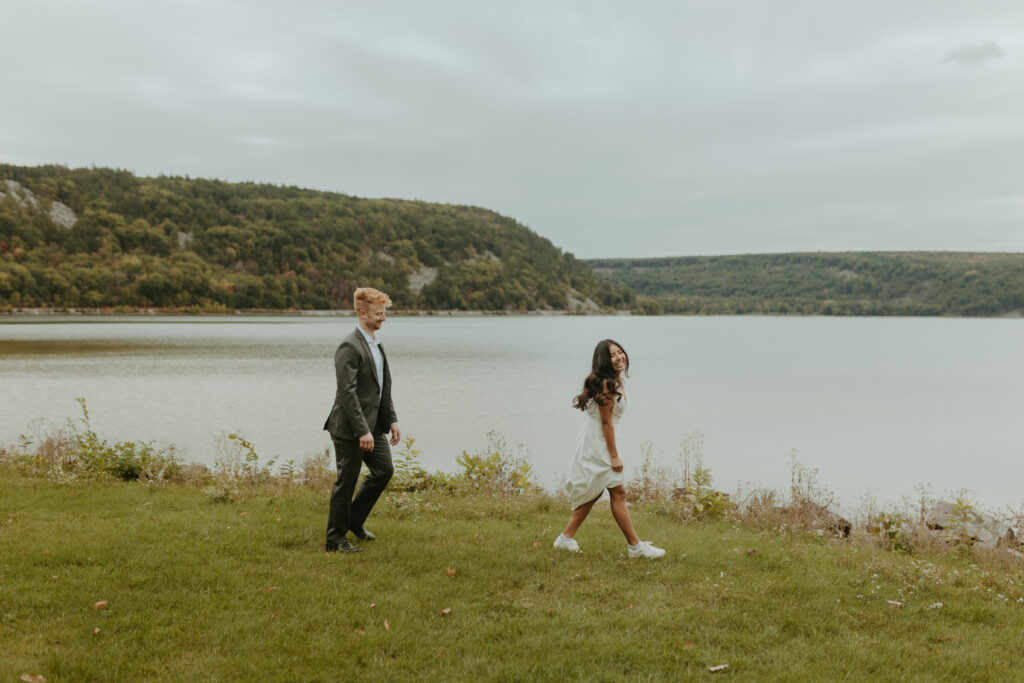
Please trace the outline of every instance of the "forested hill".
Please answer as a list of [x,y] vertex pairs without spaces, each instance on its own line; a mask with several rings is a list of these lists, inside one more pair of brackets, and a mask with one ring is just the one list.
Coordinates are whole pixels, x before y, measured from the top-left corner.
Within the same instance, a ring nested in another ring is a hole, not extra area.
[[398,309],[587,310],[631,307],[633,293],[596,276],[589,267],[513,220],[480,208],[388,199],[368,199],[291,187],[172,177],[147,178],[105,168],[71,169],[61,166],[27,167],[0,164],[0,308],[35,307],[163,307],[211,311],[235,309],[337,309],[350,307],[353,289],[371,285],[389,293]]
[[615,284],[631,287],[638,296],[637,308],[649,313],[722,314],[765,313],[852,315],[934,315],[995,316],[1024,314],[1024,253],[913,252],[847,252],[843,253],[804,253],[638,259],[607,259],[586,261],[595,271]]

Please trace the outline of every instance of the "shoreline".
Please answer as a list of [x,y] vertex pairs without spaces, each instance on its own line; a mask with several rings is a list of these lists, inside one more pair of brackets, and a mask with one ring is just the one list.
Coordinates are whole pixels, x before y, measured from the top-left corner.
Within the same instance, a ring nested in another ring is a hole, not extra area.
[[[1024,320],[1024,310],[996,315],[966,316],[962,315],[851,315],[736,313],[711,314],[703,313],[638,314],[630,310],[585,311],[555,310],[512,311],[466,310],[435,310],[391,309],[387,314],[398,317],[450,317],[457,318],[480,317],[603,317],[740,317],[807,318],[873,318],[996,320]],[[40,319],[64,317],[140,318],[179,317],[222,317],[226,318],[263,317],[354,317],[354,311],[347,309],[256,309],[204,310],[165,308],[71,308],[24,308],[0,309],[0,319]]]
[[[97,317],[196,317],[209,316],[234,317],[355,317],[354,311],[349,309],[316,310],[312,309],[264,309],[204,310],[157,308],[112,309],[98,308],[16,308],[7,310],[0,310],[0,318]],[[580,316],[633,316],[632,311],[614,311],[578,312],[566,310],[518,311],[393,309],[388,311],[389,315],[405,317],[495,317]]]

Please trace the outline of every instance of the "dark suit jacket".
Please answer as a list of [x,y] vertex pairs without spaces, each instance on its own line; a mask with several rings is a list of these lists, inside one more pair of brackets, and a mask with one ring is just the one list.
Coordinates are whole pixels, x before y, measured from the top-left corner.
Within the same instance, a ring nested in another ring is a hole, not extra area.
[[335,354],[335,365],[337,388],[334,403],[324,427],[335,439],[357,439],[368,431],[376,435],[389,432],[391,424],[398,422],[391,396],[391,380],[388,361],[381,346],[381,352],[384,357],[384,376],[382,382],[377,376],[376,368],[369,346],[360,330],[356,329],[342,340]]

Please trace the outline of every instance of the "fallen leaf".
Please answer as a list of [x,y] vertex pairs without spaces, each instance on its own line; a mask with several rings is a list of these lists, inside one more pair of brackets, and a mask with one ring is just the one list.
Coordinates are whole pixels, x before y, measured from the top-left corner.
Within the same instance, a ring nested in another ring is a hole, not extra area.
[[279,511],[279,509],[275,507],[273,510],[275,513]]
[[279,613],[273,613],[271,616],[271,618],[272,620],[277,618]]
[[708,668],[709,672],[715,672],[722,671],[728,668],[728,664],[720,664],[722,665],[711,666]]
[[41,675],[33,675],[25,673],[20,676],[20,680],[26,683],[45,683],[46,679]]
[[540,547],[541,545],[540,541],[534,541],[533,543],[533,547],[536,548]]
[[632,609],[634,608],[633,604],[628,604],[626,607],[626,609]]
[[270,592],[276,589],[276,587],[274,586],[267,586],[263,588],[264,592]]
[[155,516],[151,516],[151,519],[156,522],[159,523],[160,523],[160,519]]
[[442,616],[446,616],[450,614],[451,613],[451,609],[449,606],[438,611],[438,614]]
[[386,631],[389,631],[390,629],[389,621],[386,619],[384,619],[383,624]]
[[242,512],[241,514],[240,512],[240,517],[245,517],[250,513],[246,512]]
[[97,627],[93,629],[92,634],[95,635],[96,635],[102,630],[98,627]]
[[453,577],[456,575],[457,571],[456,569],[452,567],[448,567],[446,571],[446,572],[449,577]]
[[547,612],[549,615],[553,615],[555,611],[554,610],[553,608],[549,608],[547,611]]
[[93,610],[100,610],[105,609],[108,605],[108,601],[99,601],[93,604]]
[[696,644],[691,642],[687,642],[682,645],[682,648],[685,649],[689,650],[696,649]]

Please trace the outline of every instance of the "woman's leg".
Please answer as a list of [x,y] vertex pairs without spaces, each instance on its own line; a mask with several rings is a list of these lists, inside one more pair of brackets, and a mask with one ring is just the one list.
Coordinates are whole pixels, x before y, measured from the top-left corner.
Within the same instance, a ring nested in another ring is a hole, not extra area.
[[610,497],[610,503],[613,516],[619,527],[624,534],[629,545],[636,545],[640,540],[634,530],[626,504],[626,494],[624,486],[621,484],[613,488],[608,489]]
[[573,539],[574,535],[600,496],[592,500],[572,510],[569,521],[562,533],[565,538]]

